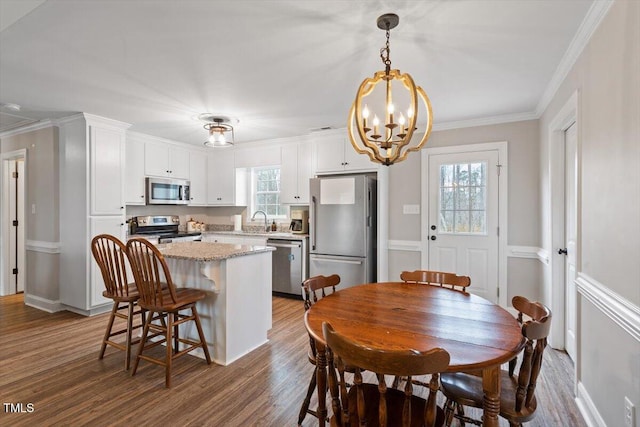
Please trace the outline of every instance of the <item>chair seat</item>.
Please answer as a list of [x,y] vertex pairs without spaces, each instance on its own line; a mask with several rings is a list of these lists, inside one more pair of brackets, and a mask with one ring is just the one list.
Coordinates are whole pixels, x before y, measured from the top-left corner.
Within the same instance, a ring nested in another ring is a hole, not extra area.
[[[471,375],[462,373],[443,373],[440,377],[442,393],[449,398],[455,396],[456,401],[466,406],[471,406],[481,408],[483,405],[483,400],[484,396],[481,377]],[[514,398],[518,384],[517,377],[510,377],[506,371],[501,371],[501,395],[500,412],[501,416],[507,419],[518,419],[519,422],[525,422],[533,418],[537,405],[536,400],[534,396],[529,407],[523,407],[520,412],[515,411],[515,403]]]
[[140,300],[138,303],[144,309],[152,311],[173,312],[180,310],[184,307],[206,298],[206,293],[201,290],[190,288],[176,288],[175,293],[176,297],[175,302],[172,301],[169,290],[165,289],[163,292],[163,301],[166,302],[162,305],[152,305],[146,304]]
[[116,302],[133,302],[139,300],[139,294],[134,282],[127,285],[128,289],[128,295],[124,295],[120,296],[120,295],[113,294],[107,290],[103,291],[102,295],[106,298],[112,299]]
[[[388,426],[398,426],[402,425],[402,414],[405,392],[388,387],[386,394],[387,404],[387,416]],[[380,396],[377,384],[367,384],[363,384],[364,398],[367,403],[366,407],[367,427],[379,427],[378,410],[379,400]],[[412,412],[411,413],[411,427],[424,427],[424,414],[426,401],[418,396],[412,396],[411,401]],[[354,386],[348,391],[349,408],[357,408],[357,391]],[[442,426],[444,423],[444,411],[438,406],[435,426]],[[357,414],[352,414],[348,426],[353,427],[358,427],[360,426]],[[332,426],[338,426],[337,420],[332,416],[330,422]]]

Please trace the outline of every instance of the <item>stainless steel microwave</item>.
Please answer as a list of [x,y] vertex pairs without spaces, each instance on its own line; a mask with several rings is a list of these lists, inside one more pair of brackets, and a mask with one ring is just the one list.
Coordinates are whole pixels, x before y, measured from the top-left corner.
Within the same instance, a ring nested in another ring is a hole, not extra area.
[[189,203],[190,199],[190,181],[181,179],[146,177],[146,205],[185,205]]

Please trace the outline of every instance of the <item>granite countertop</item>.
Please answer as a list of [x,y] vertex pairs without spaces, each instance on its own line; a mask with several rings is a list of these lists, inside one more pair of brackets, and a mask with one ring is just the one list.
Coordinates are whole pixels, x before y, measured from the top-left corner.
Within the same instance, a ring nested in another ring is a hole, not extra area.
[[162,244],[156,245],[166,259],[167,258],[191,260],[201,262],[224,260],[230,258],[249,255],[257,253],[266,252],[275,250],[275,248],[266,246],[252,246],[232,244],[201,242],[178,242],[174,243]]
[[202,235],[209,234],[238,236],[255,237],[263,237],[280,239],[295,240],[303,240],[307,238],[309,234],[296,234],[288,232],[263,232],[241,231],[214,231],[211,230],[207,231],[203,231]]

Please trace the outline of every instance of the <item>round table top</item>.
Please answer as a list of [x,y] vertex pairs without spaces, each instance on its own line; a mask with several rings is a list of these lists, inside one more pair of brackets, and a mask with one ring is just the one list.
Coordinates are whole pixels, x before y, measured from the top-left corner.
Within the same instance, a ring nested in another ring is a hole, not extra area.
[[444,348],[450,355],[449,371],[469,371],[493,366],[507,362],[517,355],[524,346],[524,339],[521,333],[521,327],[513,316],[503,308],[476,295],[431,285],[397,282],[385,282],[360,285],[343,289],[337,288],[336,292],[321,299],[305,313],[305,326],[315,340],[324,345],[322,322],[329,322],[335,330],[358,342],[375,348],[390,349],[412,349],[423,351],[438,347]]

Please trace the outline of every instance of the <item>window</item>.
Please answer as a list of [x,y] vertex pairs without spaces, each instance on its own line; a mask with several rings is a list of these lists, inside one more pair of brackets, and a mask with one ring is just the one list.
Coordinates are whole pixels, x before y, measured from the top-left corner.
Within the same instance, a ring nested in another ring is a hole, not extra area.
[[252,213],[261,210],[265,212],[269,218],[286,218],[287,214],[286,207],[280,204],[280,166],[275,167],[252,168]]
[[443,233],[486,234],[486,173],[487,165],[485,161],[476,163],[464,163],[441,165],[440,172],[439,232]]

